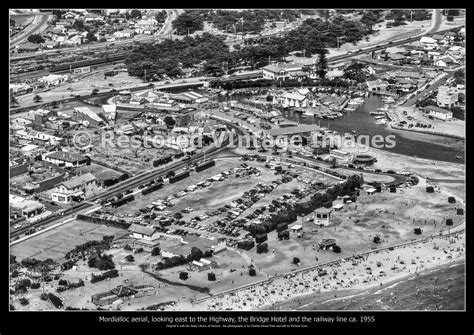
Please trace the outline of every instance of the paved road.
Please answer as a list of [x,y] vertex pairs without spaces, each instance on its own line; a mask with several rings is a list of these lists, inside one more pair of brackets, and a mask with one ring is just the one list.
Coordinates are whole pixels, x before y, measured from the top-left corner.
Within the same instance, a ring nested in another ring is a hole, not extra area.
[[435,9],[433,10],[432,21],[434,20],[433,27],[426,33],[433,33],[439,30],[439,28],[442,22],[442,17],[440,9]]
[[427,88],[423,91],[417,94],[413,97],[406,101],[402,106],[407,107],[414,105],[418,100],[419,99],[423,99],[427,97],[431,92],[437,89],[447,81],[447,79],[451,77],[452,76],[448,75],[432,84],[431,86]]
[[35,16],[31,24],[27,26],[24,30],[17,35],[10,39],[10,49],[11,49],[22,43],[24,41],[31,35],[40,33],[46,29],[48,25],[47,23],[51,16],[52,15],[48,15],[43,14],[39,15],[35,15]]
[[[129,45],[131,45],[136,42],[141,42],[150,41],[166,37],[170,32],[172,28],[171,23],[179,14],[182,10],[172,9],[174,10],[167,10],[168,16],[163,26],[157,34],[149,36],[137,36],[132,39],[113,41],[114,47]],[[41,53],[43,54],[64,54],[71,53],[83,50],[93,51],[99,49],[110,48],[111,44],[110,42],[102,42],[91,45],[80,46],[78,47],[64,48],[56,50],[46,50]],[[9,61],[15,61],[29,58],[37,56],[36,52],[22,55],[12,56]]]

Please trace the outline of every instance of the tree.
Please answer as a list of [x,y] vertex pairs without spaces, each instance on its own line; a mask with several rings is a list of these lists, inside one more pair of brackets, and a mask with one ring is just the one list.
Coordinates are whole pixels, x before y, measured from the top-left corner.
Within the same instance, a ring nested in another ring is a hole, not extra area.
[[320,78],[325,78],[327,71],[328,67],[326,55],[328,52],[328,50],[323,47],[321,47],[318,51],[319,59],[318,57],[317,68],[317,73]]
[[178,212],[174,214],[173,217],[178,220],[179,220],[184,216],[180,213]]
[[135,9],[130,12],[130,18],[135,19],[140,19],[142,18],[142,14],[140,10]]
[[155,256],[159,255],[161,251],[159,247],[154,247],[151,252],[152,257],[153,256]]
[[29,300],[26,298],[25,297],[21,297],[19,300],[20,304],[24,306],[24,305],[28,305],[29,304]]
[[92,42],[93,41],[97,41],[97,38],[94,33],[93,33],[89,31],[86,35],[86,39],[87,39]]
[[168,128],[173,128],[173,127],[176,123],[175,119],[171,116],[169,116],[169,115],[165,117],[163,121],[164,121]]
[[454,77],[456,85],[457,84],[461,84],[461,85],[465,84],[465,73],[463,69],[459,69],[453,73],[453,77]]
[[37,94],[36,94],[33,99],[34,102],[37,103],[42,101],[42,97]]
[[60,20],[62,16],[63,11],[59,10],[53,10],[52,13],[55,17],[56,16],[58,20]]
[[36,44],[40,44],[44,42],[45,42],[45,40],[41,35],[37,34],[33,34],[29,36],[28,35],[27,41],[28,39],[28,42]]
[[81,20],[75,20],[72,25],[73,28],[79,31],[83,31],[84,29],[84,22]]
[[124,258],[129,262],[133,262],[134,261],[134,257],[132,255],[128,255]]
[[176,30],[178,35],[182,35],[191,34],[195,32],[204,28],[204,22],[201,16],[200,11],[196,10],[187,10],[177,17],[172,23],[172,27]]
[[10,97],[10,107],[17,107],[19,104],[17,99],[11,92]]
[[192,247],[191,252],[188,256],[187,259],[187,261],[199,260],[200,259],[203,257],[203,253],[200,249],[196,247]]
[[164,23],[166,20],[167,16],[167,12],[165,10],[161,10],[163,11],[157,13],[155,16],[155,21],[156,19],[158,23]]

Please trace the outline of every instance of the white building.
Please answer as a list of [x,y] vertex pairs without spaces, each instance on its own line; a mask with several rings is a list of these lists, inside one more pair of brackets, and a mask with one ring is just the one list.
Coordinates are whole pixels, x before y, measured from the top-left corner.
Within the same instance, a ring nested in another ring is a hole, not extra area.
[[86,194],[95,186],[96,182],[96,177],[89,173],[85,174],[63,182],[56,186],[55,189],[52,193],[52,200],[57,202],[66,204],[71,202],[73,197],[81,197],[85,198]]
[[62,151],[57,151],[52,153],[47,153],[42,156],[42,159],[47,162],[60,166],[69,167],[76,167],[81,166],[87,164],[88,160],[87,158],[81,155],[74,153]]
[[293,73],[301,72],[304,66],[300,64],[290,64],[281,63],[274,65],[270,65],[263,67],[263,79],[281,80],[285,80],[291,78]]
[[453,93],[449,86],[442,86],[438,87],[437,102],[438,107],[447,108],[451,108],[452,106],[456,106],[458,103],[458,95],[457,93]]
[[48,85],[56,86],[68,80],[68,76],[66,75],[57,75],[51,74],[49,75],[38,79],[39,82]]
[[22,214],[28,218],[32,217],[39,214],[43,213],[45,208],[43,204],[38,201],[30,200],[16,195],[10,194],[9,203],[11,207],[20,210]]
[[128,229],[129,233],[129,237],[137,239],[153,240],[155,238],[156,228],[152,227],[147,227],[140,225],[136,224],[132,224]]
[[331,222],[331,210],[324,207],[321,207],[315,211],[314,221],[314,224],[321,226],[326,226],[330,224]]
[[435,106],[428,106],[423,108],[424,112],[433,117],[444,121],[450,120],[453,117],[452,112],[449,111]]

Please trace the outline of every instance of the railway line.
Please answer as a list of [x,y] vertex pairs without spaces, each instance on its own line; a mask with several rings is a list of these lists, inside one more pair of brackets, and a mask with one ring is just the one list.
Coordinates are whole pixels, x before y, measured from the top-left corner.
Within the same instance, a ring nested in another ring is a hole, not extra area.
[[[94,206],[94,201],[115,196],[127,190],[132,189],[149,181],[159,177],[163,177],[168,171],[180,169],[192,163],[197,162],[205,157],[211,157],[227,149],[229,142],[229,138],[227,138],[220,147],[215,147],[205,152],[197,154],[188,161],[177,162],[163,169],[149,171],[130,178],[120,183],[114,185],[110,187],[104,192],[88,199],[87,201],[73,206],[67,209],[60,214],[51,216],[11,232],[10,237],[12,239],[22,235],[30,229],[49,224],[56,223],[66,216],[71,215],[71,216],[78,212]],[[238,135],[244,134],[243,130],[233,124],[224,121],[230,128],[235,130]],[[238,139],[236,136],[233,144],[237,143]]]

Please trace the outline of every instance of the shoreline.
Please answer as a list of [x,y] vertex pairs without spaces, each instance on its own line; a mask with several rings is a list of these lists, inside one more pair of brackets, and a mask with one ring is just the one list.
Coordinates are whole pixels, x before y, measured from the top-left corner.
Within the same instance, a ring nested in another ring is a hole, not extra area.
[[[214,310],[251,310],[270,309],[274,306],[285,304],[292,299],[298,299],[315,295],[323,295],[353,292],[359,295],[375,288],[386,280],[390,280],[381,287],[387,287],[395,283],[407,280],[416,273],[423,274],[441,268],[445,268],[449,263],[465,262],[465,231],[461,230],[447,235],[440,235],[430,236],[423,239],[398,246],[393,249],[389,248],[353,256],[313,268],[303,269],[296,273],[289,273],[272,279],[217,296],[201,300],[198,304],[201,309]],[[378,265],[373,270],[380,271],[378,275],[372,273],[373,265]],[[327,271],[322,277],[319,273],[320,269]],[[198,306],[194,305],[194,310]]]

